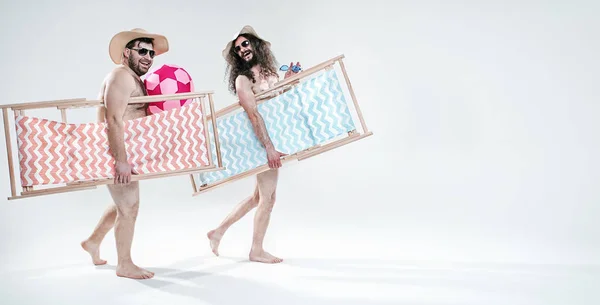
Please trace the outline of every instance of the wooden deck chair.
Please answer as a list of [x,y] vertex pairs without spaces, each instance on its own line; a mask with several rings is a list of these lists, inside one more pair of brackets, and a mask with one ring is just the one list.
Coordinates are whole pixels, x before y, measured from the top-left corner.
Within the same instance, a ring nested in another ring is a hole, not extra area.
[[[258,110],[265,122],[266,128],[276,149],[288,155],[282,158],[282,163],[294,160],[301,161],[338,147],[364,138],[373,134],[367,127],[346,71],[343,61],[344,55],[340,55],[299,73],[294,76],[280,82],[272,88],[256,95]],[[214,158],[222,159],[224,170],[215,172],[207,172],[191,175],[194,196],[230,182],[268,170],[266,154],[264,148],[257,137],[246,113],[237,102],[215,113],[217,117],[218,138],[212,139],[211,151]],[[356,126],[355,121],[360,122],[360,128]],[[348,103],[347,94],[353,103]],[[342,81],[338,76],[341,72]]]
[[[67,109],[103,106],[103,100],[71,99],[6,105],[2,105],[8,162],[11,193],[9,200],[89,189],[104,184],[112,184],[114,179],[114,160],[109,151],[106,123],[97,121],[81,124],[67,123]],[[207,150],[211,147],[208,124],[210,114],[206,110],[205,99],[209,100],[210,110],[214,109],[212,91],[136,97],[129,100],[129,104],[144,103],[175,99],[192,99],[192,102],[184,106],[124,122],[126,150],[129,160],[138,174],[132,176],[132,181],[222,170]],[[61,111],[62,121],[43,118],[32,114],[36,109],[55,108]],[[14,112],[14,129],[11,129],[9,110]],[[20,179],[21,192],[17,193],[17,175]],[[16,149],[13,151],[13,139],[10,134],[15,134]],[[213,128],[213,138],[218,138],[218,130]],[[18,155],[17,166],[13,157]],[[213,126],[217,123],[212,119]]]

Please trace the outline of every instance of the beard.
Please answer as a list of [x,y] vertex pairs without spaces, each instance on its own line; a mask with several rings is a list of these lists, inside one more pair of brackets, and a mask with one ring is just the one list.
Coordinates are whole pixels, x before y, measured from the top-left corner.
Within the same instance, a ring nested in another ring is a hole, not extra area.
[[252,68],[254,66],[258,64],[258,59],[256,53],[252,51],[247,51],[250,52],[252,55],[251,59],[247,61],[242,57],[246,57],[244,56],[242,56],[241,61],[241,65],[240,65],[242,70],[248,70]]
[[146,68],[141,66],[140,61],[136,62],[134,60],[132,57],[129,57],[128,62],[128,66],[137,74],[135,75],[141,76],[147,73],[149,68],[149,66],[147,70]]

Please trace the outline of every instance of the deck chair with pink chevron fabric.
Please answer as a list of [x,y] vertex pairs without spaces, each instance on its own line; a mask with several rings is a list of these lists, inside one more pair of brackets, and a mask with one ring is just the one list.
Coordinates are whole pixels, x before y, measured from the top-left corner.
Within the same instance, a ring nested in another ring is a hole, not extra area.
[[[100,185],[113,183],[114,162],[109,150],[106,126],[104,122],[74,123],[67,123],[67,109],[97,107],[103,104],[103,100],[89,100],[81,99],[60,100],[2,105],[8,162],[11,194],[8,200],[90,189]],[[133,181],[222,170],[221,158],[213,158],[208,149],[211,145],[208,125],[210,120],[214,126],[216,119],[209,119],[214,110],[213,91],[197,92],[156,95],[131,98],[128,103],[147,103],[172,100],[191,100],[183,106],[151,114],[142,118],[125,121],[125,140],[127,154],[137,174],[132,176]],[[61,112],[62,121],[33,115],[38,109],[56,108]],[[13,112],[14,128],[11,128],[9,110]],[[214,127],[212,136],[218,139],[218,130]],[[21,191],[17,192],[18,186],[17,177],[20,178]],[[210,111],[205,106],[208,99]]]

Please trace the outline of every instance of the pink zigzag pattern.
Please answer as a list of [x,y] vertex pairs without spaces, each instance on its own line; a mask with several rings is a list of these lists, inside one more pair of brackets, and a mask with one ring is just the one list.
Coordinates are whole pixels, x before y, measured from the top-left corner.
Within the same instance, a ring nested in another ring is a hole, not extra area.
[[[110,178],[114,177],[114,159],[109,150],[106,123],[102,122],[81,124],[71,124],[27,116],[15,115],[21,181],[22,186],[47,185]],[[195,102],[181,107],[125,122],[125,147],[129,161],[139,174],[159,173],[208,166],[208,150],[205,136],[200,103]]]

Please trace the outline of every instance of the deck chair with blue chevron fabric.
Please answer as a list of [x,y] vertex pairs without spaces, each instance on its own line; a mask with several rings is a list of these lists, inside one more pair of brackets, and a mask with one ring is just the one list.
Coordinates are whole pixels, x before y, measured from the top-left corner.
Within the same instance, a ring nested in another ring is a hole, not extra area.
[[[266,128],[273,143],[277,150],[288,155],[282,158],[282,163],[294,160],[303,160],[371,135],[364,120],[343,63],[344,56],[340,55],[304,71],[279,83],[275,87],[255,95],[258,105],[258,110],[264,120]],[[236,103],[216,112],[217,139],[211,139],[213,159],[223,161],[219,166],[225,170],[199,173],[191,175],[192,186],[194,191],[193,195],[197,195],[215,187],[268,170],[266,151],[255,134],[251,123],[246,113],[240,105]],[[341,81],[338,76],[339,72],[343,76]],[[361,123],[357,129],[356,120]],[[351,102],[346,98],[349,93]],[[212,126],[208,126],[212,135]]]

